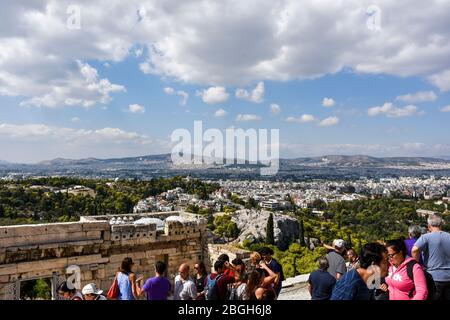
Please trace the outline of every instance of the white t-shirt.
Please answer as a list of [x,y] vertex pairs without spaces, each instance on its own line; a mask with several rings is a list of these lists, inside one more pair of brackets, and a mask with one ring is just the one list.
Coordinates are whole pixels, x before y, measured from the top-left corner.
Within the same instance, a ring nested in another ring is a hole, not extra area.
[[248,300],[251,298],[249,297],[248,297],[246,289],[247,288],[247,284],[245,283],[243,283],[239,285],[236,291],[237,295],[238,296],[240,300]]
[[192,300],[196,298],[197,294],[196,286],[195,284],[190,278],[186,280],[183,280],[180,275],[175,276],[174,295],[174,300]]

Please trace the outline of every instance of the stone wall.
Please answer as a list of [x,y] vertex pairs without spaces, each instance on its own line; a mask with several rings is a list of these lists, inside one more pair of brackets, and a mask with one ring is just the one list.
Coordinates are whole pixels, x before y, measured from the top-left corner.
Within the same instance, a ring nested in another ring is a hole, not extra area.
[[[75,265],[79,267],[81,272],[81,287],[90,282],[95,282],[102,290],[108,290],[123,258],[131,257],[135,264],[133,270],[146,278],[154,275],[154,263],[158,260],[165,260],[168,264],[168,276],[171,281],[177,273],[178,266],[185,261],[192,265],[198,260],[203,260],[208,255],[205,243],[206,220],[196,215],[182,212],[170,212],[168,213],[121,215],[136,219],[146,217],[164,219],[164,230],[157,230],[156,224],[136,225],[131,222],[120,224],[110,224],[111,216],[104,216],[84,217],[78,222],[12,226],[0,227],[0,295],[0,299],[7,298],[7,289],[14,285],[18,285],[20,281],[50,277],[61,279],[65,279],[68,266]],[[174,216],[179,217],[171,220]]]
[[241,258],[248,268],[250,267],[250,262],[249,260],[251,252],[247,250],[241,249],[229,244],[212,244],[207,244],[208,251],[208,255],[205,260],[206,269],[210,272],[214,272],[213,268],[214,264],[218,257],[222,254],[226,254],[230,257],[230,263],[234,258]]

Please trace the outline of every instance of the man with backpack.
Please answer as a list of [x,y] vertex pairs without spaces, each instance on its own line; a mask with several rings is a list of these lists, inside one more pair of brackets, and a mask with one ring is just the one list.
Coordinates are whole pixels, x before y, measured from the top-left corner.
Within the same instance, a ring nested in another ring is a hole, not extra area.
[[450,300],[450,234],[441,230],[443,222],[442,218],[437,215],[431,215],[428,219],[428,227],[429,233],[422,235],[415,243],[412,250],[412,255],[416,261],[420,262],[420,253],[423,252],[425,270],[431,274],[435,284],[436,290],[434,297],[435,300]]
[[224,274],[224,272],[228,267],[225,265],[229,263],[222,260],[217,260],[214,265],[215,273],[211,273],[206,279],[205,288],[205,300],[216,300],[223,301],[227,299],[227,294],[228,284],[232,283],[235,281],[234,277],[229,276]]

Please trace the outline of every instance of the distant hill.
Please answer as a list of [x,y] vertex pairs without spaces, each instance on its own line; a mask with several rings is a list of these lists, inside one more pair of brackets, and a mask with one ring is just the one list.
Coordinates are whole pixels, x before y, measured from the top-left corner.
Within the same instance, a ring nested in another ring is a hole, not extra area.
[[385,157],[381,158],[362,155],[346,156],[348,155],[328,155],[320,157],[310,157],[306,158],[284,159],[283,162],[292,165],[314,166],[329,167],[376,167],[399,166],[422,166],[427,164],[450,163],[449,160],[427,157]]
[[[229,164],[224,161],[211,164],[211,162],[200,164],[188,163],[177,165],[173,163],[170,154],[162,154],[133,157],[102,159],[95,158],[77,159],[69,159],[59,158],[40,162],[36,164],[0,164],[0,176],[4,175],[15,174],[26,176],[74,176],[96,178],[125,178],[148,179],[156,177],[168,177],[178,175],[189,175],[206,179],[258,179],[262,177],[260,169],[264,164],[237,163]],[[276,175],[267,179],[355,179],[362,177],[418,176],[435,174],[442,175],[450,175],[450,160],[430,157],[375,157],[364,155],[327,155],[318,157],[306,157],[291,159],[280,159],[279,168]]]
[[[326,155],[318,157],[305,157],[290,159],[280,159],[281,164],[287,165],[319,167],[377,167],[400,166],[422,166],[436,164],[450,164],[450,157],[447,159],[428,157],[375,157],[364,155]],[[78,160],[59,158],[38,163],[37,165],[48,166],[64,166],[119,165],[139,166],[154,165],[169,168],[173,166],[170,154],[163,154],[159,155],[148,155],[144,156],[120,158],[100,159],[95,158],[77,159]],[[256,165],[246,164],[237,166],[249,166],[253,167]]]

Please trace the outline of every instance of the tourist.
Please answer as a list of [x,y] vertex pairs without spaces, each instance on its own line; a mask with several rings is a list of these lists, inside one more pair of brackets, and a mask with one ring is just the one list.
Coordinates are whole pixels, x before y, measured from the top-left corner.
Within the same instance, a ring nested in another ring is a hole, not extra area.
[[255,251],[250,254],[250,264],[251,270],[249,270],[249,272],[254,270],[259,267],[259,264],[262,259],[261,255],[257,252]]
[[262,300],[271,301],[276,300],[276,294],[274,290],[263,288],[259,287],[261,288],[256,289],[255,294],[256,299],[258,300]]
[[190,278],[189,274],[190,268],[188,264],[184,263],[179,266],[179,274],[175,277],[174,294],[173,300],[191,300],[196,299],[197,295],[196,285]]
[[[422,235],[422,231],[420,227],[416,225],[410,225],[408,229],[408,239],[404,240],[407,250],[407,255],[408,257],[412,257],[412,249],[415,243],[420,237]],[[423,266],[423,259],[421,254],[420,257],[419,261]]]
[[429,233],[422,235],[415,243],[412,250],[412,256],[420,263],[420,255],[423,251],[423,260],[426,271],[431,274],[435,284],[436,290],[434,298],[436,300],[450,300],[450,234],[441,230],[443,222],[441,217],[437,215],[431,215],[428,219],[428,227]]
[[166,268],[166,263],[159,261],[155,265],[155,276],[147,280],[140,291],[141,295],[145,292],[147,296],[147,300],[167,300],[167,298],[171,289],[171,285],[168,279],[164,275]]
[[[384,291],[388,292],[389,300],[425,300],[428,293],[426,281],[424,273],[420,264],[416,262],[413,258],[407,256],[407,248],[403,239],[402,239],[388,241],[386,245],[388,252],[388,256],[390,264],[389,271],[389,275],[385,278],[386,286],[383,286]],[[412,272],[412,278],[409,277],[408,272],[408,267]]]
[[[269,269],[273,271],[277,276],[277,277],[274,283],[274,291],[275,289],[276,296],[278,296],[281,290],[282,286],[282,282],[284,279],[284,275],[281,264],[277,261],[274,259],[272,257],[274,253],[273,250],[268,247],[265,247],[258,251],[265,262]],[[267,271],[265,275],[268,275]]]
[[329,266],[328,260],[324,257],[318,259],[319,269],[311,273],[308,280],[308,288],[311,295],[311,300],[329,300],[331,296],[336,280],[333,276],[329,274],[327,270]]
[[204,286],[205,288],[206,279],[208,274],[204,263],[200,261],[194,265],[195,275],[194,281],[195,281],[197,292],[197,296],[196,300],[203,300],[205,299]]
[[259,270],[253,270],[252,272],[248,273],[247,278],[246,294],[246,298],[249,300],[257,300],[255,292],[260,287],[261,283],[261,278],[263,277],[263,273],[258,271]]
[[226,254],[222,254],[216,259],[219,260],[226,262],[225,267],[224,274],[231,277],[234,277],[234,272],[229,263],[230,261],[229,256]]
[[207,278],[205,286],[205,296],[206,300],[218,300],[223,301],[227,299],[227,294],[228,284],[234,283],[235,279],[234,276],[230,276],[225,274],[225,270],[229,269],[227,261],[221,260],[217,260],[214,265],[215,272],[210,274]]
[[119,293],[117,299],[120,300],[133,300],[137,299],[140,293],[137,286],[135,273],[132,270],[134,263],[131,257],[125,257],[121,263],[120,269],[116,275],[117,284],[119,289]]
[[237,258],[232,261],[235,276],[234,279],[234,283],[228,284],[228,295],[227,293],[228,300],[248,300],[246,293],[246,286],[247,286],[246,282],[245,265],[241,258]]
[[[258,268],[248,274],[247,280],[246,293],[245,297],[249,300],[262,300],[267,293],[265,292],[268,290],[274,292],[274,301],[277,296],[275,291],[273,285],[279,276],[272,271],[266,264],[264,261],[261,261]],[[269,275],[265,277],[265,273],[268,273]],[[271,296],[269,293],[269,297]]]
[[373,290],[371,291],[368,286],[368,282],[381,277],[386,277],[388,273],[388,258],[386,249],[381,243],[368,243],[362,247],[360,258],[360,264],[357,269],[353,269],[343,275],[334,287],[330,300],[369,300],[373,299]]
[[107,300],[107,299],[103,294],[103,290],[97,288],[96,284],[94,283],[89,283],[83,287],[82,292],[84,300]]
[[346,263],[346,266],[347,272],[358,267],[359,263],[359,258],[356,252],[353,248],[349,248],[346,252],[346,256],[348,260]]
[[57,290],[58,294],[65,300],[83,300],[83,296],[82,295],[79,291],[74,288],[69,288],[68,282],[64,281],[58,286]]
[[345,260],[343,256],[343,252],[345,251],[345,241],[341,239],[334,239],[332,247],[329,251],[326,256],[329,264],[328,272],[337,280],[338,280],[347,272],[347,268],[345,264]]

